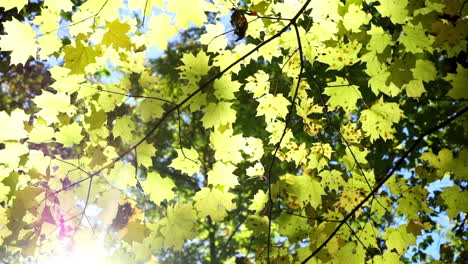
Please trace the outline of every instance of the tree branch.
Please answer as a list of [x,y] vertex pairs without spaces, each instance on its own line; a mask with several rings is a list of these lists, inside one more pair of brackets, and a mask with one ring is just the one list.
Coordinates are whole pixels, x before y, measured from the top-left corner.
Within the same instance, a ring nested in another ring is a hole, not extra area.
[[335,229],[322,244],[315,249],[308,257],[300,263],[306,263],[316,255],[321,249],[325,247],[330,240],[334,237],[339,230],[354,214],[358,210],[390,179],[393,176],[394,172],[400,168],[404,161],[411,152],[416,149],[417,145],[422,142],[424,137],[429,135],[446,126],[456,119],[461,116],[468,111],[468,107],[466,107],[461,110],[450,117],[438,125],[421,134],[417,139],[395,164],[389,171],[384,179],[382,179],[379,183],[358,205],[354,207],[352,211],[348,214],[345,217]]

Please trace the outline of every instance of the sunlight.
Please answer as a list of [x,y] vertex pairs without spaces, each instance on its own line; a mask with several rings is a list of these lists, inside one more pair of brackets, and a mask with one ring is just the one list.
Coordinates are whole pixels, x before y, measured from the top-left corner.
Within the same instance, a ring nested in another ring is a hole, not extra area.
[[52,257],[43,263],[54,264],[100,264],[104,263],[104,258],[105,250],[102,248],[82,248],[71,252],[65,252],[61,255],[57,255]]

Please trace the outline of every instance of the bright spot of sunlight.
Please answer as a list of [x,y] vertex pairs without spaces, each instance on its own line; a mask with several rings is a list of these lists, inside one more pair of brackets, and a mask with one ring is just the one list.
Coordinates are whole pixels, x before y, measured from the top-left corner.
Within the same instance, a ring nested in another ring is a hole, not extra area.
[[105,249],[101,248],[82,248],[72,251],[74,252],[63,252],[63,254],[53,256],[46,262],[49,264],[100,264],[104,263]]

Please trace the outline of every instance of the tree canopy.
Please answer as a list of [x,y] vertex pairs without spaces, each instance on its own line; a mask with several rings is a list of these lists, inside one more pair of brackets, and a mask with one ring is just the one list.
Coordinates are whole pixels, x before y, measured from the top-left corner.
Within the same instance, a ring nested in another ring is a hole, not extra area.
[[468,211],[468,102],[468,7],[465,0],[245,0],[241,1],[207,0],[4,0],[0,2],[0,88],[0,259],[9,263],[58,263],[74,259],[82,263],[412,263],[462,263],[468,259],[466,222]]

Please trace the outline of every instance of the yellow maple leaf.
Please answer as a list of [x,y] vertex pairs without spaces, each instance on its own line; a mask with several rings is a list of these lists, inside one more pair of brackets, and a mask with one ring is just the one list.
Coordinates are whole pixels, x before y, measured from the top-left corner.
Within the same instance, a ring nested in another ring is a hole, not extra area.
[[29,116],[25,114],[23,110],[16,109],[9,115],[4,111],[0,112],[0,118],[2,124],[0,127],[0,141],[14,140],[18,140],[27,137],[27,132],[24,128],[24,121],[29,120]]
[[131,46],[130,40],[128,36],[125,34],[130,30],[130,26],[126,23],[122,23],[117,19],[112,22],[107,24],[108,31],[104,34],[102,41],[103,44],[109,46],[113,46],[117,51],[120,47],[121,48],[129,50]]
[[188,28],[191,22],[196,26],[202,26],[206,20],[206,16],[205,12],[210,11],[217,11],[214,9],[214,5],[203,0],[194,0],[190,1],[180,0],[173,0],[168,2],[168,6],[167,7],[168,11],[175,13],[176,15],[175,19],[180,28]]
[[165,13],[160,15],[152,18],[149,24],[149,31],[145,35],[145,42],[146,46],[156,46],[162,50],[166,50],[168,41],[172,38],[178,33],[176,25],[171,24],[171,17]]
[[66,12],[68,11],[72,11],[73,7],[73,3],[69,0],[45,0],[44,5],[48,7],[49,9],[54,11],[59,12],[62,10]]
[[76,42],[76,47],[71,46],[67,46],[64,48],[65,56],[64,55],[65,62],[64,67],[71,69],[70,74],[80,74],[85,73],[85,68],[90,64],[95,62],[98,54],[97,48],[94,46],[86,46],[82,43],[85,36],[80,34]]
[[0,51],[13,51],[10,55],[11,59],[11,64],[18,64],[22,63],[24,65],[30,56],[36,56],[37,47],[35,39],[36,34],[32,28],[29,24],[22,23],[14,18],[13,17],[12,21],[8,21],[4,23],[5,32],[9,34],[1,36],[0,43]]
[[28,2],[28,0],[2,0],[0,3],[0,7],[6,8],[5,9],[4,11],[7,11],[16,7],[18,11],[19,12]]

